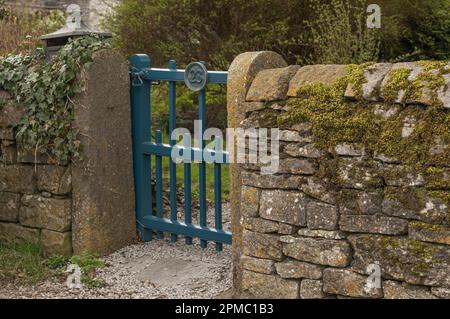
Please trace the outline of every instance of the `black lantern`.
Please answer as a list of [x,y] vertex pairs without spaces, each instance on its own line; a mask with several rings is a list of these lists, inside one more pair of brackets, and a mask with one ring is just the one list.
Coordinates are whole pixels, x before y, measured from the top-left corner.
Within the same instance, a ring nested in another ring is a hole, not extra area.
[[84,22],[81,18],[81,11],[79,5],[72,5],[68,7],[67,12],[71,14],[67,19],[66,25],[62,28],[52,33],[44,35],[40,38],[43,40],[46,57],[48,61],[65,45],[68,43],[69,39],[73,39],[89,35],[97,35],[103,38],[111,38],[113,33],[100,31],[91,30]]

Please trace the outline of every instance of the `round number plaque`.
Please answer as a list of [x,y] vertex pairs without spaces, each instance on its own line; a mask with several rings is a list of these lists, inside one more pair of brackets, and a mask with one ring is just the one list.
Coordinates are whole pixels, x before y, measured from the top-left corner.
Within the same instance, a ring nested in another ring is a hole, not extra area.
[[200,91],[205,88],[207,84],[208,72],[204,64],[197,62],[193,62],[186,67],[184,78],[185,83],[189,89],[195,92]]

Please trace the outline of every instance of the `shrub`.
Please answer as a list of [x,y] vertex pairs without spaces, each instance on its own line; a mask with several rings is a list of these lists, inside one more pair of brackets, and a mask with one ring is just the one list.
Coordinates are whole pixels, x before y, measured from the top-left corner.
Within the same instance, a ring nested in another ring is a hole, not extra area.
[[33,12],[35,13],[14,11],[6,7],[0,2],[0,56],[12,53],[23,53],[27,54],[31,52],[41,45],[40,36],[55,31],[64,25],[65,21],[64,14],[61,12],[56,10],[49,13]]

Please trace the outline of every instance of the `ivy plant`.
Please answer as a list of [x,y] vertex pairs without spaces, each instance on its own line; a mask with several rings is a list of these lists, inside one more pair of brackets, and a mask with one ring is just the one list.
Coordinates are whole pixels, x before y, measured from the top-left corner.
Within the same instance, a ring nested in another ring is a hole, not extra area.
[[16,138],[22,148],[35,154],[45,154],[55,163],[67,163],[71,160],[81,157],[81,150],[82,146],[78,137],[78,130],[73,126],[74,112],[73,96],[83,91],[84,83],[81,73],[83,69],[89,68],[92,63],[92,56],[95,51],[110,47],[109,43],[94,35],[69,41],[49,63],[45,61],[42,51],[31,55],[10,55],[0,59],[0,87],[10,92],[15,98],[18,104],[24,107],[25,114],[17,125]]

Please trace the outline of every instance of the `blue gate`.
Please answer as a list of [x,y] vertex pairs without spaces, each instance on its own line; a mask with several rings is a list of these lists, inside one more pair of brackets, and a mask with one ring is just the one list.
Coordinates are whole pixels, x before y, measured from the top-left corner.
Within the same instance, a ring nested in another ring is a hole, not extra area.
[[[164,233],[170,233],[172,242],[177,241],[179,235],[185,236],[186,244],[191,245],[193,238],[200,238],[201,247],[206,249],[208,241],[215,242],[217,251],[222,250],[222,244],[231,244],[231,233],[222,229],[222,202],[221,165],[228,162],[228,154],[224,150],[221,155],[222,160],[213,162],[214,168],[214,227],[207,226],[206,163],[203,153],[205,144],[203,134],[205,130],[206,110],[206,95],[205,88],[208,83],[226,84],[228,72],[208,72],[202,63],[192,63],[186,70],[178,70],[174,60],[170,61],[168,69],[151,68],[150,58],[146,55],[134,55],[131,59],[131,92],[133,143],[137,228],[142,240],[147,241],[152,240],[155,231],[158,238],[163,238]],[[186,84],[192,91],[198,91],[199,105],[199,120],[202,124],[197,137],[198,143],[196,147],[180,148],[174,140],[170,140],[170,145],[162,144],[162,131],[155,131],[155,141],[152,141],[151,98],[151,92],[152,84],[168,81],[169,85],[169,136],[171,136],[176,124],[176,83]],[[180,159],[185,154],[190,154],[199,164],[199,225],[192,223],[192,206],[191,163],[186,161],[180,165],[184,165],[184,220],[178,220],[176,164],[172,157],[172,150],[175,146],[180,152]],[[170,218],[164,218],[163,191],[163,176],[162,157],[170,157],[169,172],[170,206]],[[152,160],[155,160],[155,185],[152,187]]]

